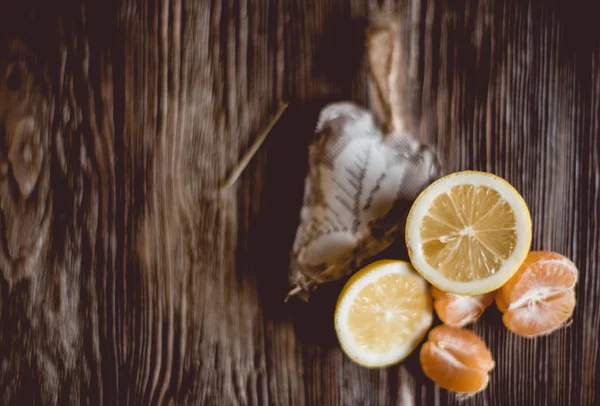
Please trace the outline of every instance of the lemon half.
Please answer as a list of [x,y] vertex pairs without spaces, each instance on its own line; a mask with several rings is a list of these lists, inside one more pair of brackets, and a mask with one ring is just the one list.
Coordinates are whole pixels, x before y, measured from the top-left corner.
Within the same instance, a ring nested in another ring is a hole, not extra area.
[[406,242],[411,262],[418,272],[433,285],[446,292],[467,295],[479,294],[495,290],[504,284],[517,270],[524,260],[530,248],[532,234],[530,213],[522,196],[506,181],[492,174],[472,171],[465,171],[448,175],[431,184],[416,199],[408,215],[406,227]]
[[432,324],[432,302],[429,286],[414,270],[408,262],[384,260],[376,262],[362,269],[349,280],[340,294],[335,310],[335,329],[342,348],[349,357],[360,365],[371,368],[387,366],[399,362],[411,353],[423,338]]

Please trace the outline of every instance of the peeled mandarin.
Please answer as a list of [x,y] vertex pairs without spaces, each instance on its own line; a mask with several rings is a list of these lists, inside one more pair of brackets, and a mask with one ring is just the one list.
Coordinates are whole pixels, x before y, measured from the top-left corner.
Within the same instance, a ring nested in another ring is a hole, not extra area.
[[422,346],[420,354],[420,362],[425,375],[441,387],[454,392],[469,394],[481,391],[487,386],[489,379],[489,371],[493,369],[495,364],[491,354],[486,345],[481,338],[469,331],[463,329],[441,325],[431,330],[428,336],[428,341]]
[[470,296],[461,295],[445,292],[433,286],[432,289],[432,295],[434,299],[434,307],[438,316],[443,323],[452,327],[463,327],[468,324],[476,321],[485,310],[488,307],[494,302],[495,292],[490,292],[485,294]]
[[574,288],[578,279],[578,271],[576,266],[567,258],[559,254],[546,251],[538,251],[530,253],[515,275],[499,290],[496,299],[497,307],[503,313],[503,322],[507,328],[516,334],[527,337],[533,337],[538,335],[547,334],[559,328],[571,318],[575,307],[576,301]]

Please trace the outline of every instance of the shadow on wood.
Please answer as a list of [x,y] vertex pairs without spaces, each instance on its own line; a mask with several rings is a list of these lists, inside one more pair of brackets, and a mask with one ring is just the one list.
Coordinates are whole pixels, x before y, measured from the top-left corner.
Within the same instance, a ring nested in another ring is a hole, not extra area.
[[261,304],[266,317],[270,319],[284,319],[287,312],[284,300],[288,290],[289,257],[296,231],[303,196],[304,180],[307,170],[308,146],[312,138],[319,110],[324,103],[303,104],[292,104],[274,127],[263,146],[267,157],[266,167],[263,171],[265,178],[259,180],[263,185],[260,201],[260,214],[254,223],[250,225],[245,236],[249,242],[250,263],[248,267],[256,273]]
[[324,26],[323,41],[320,45],[312,70],[314,75],[322,74],[328,82],[336,85],[342,88],[348,88],[350,83],[357,78],[364,57],[365,31],[367,24],[365,19],[353,19],[349,17],[342,17],[330,18]]

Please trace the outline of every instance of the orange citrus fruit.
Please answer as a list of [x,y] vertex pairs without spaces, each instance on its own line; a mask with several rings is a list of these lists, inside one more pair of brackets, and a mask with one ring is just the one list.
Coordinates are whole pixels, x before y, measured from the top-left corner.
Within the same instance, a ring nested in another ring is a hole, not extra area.
[[475,393],[485,389],[489,380],[489,371],[493,369],[495,364],[491,354],[483,340],[473,333],[467,330],[444,325],[440,325],[429,331],[428,340],[422,347],[420,354],[420,362],[425,375],[441,387],[459,393]]
[[491,292],[479,295],[469,296],[455,294],[445,292],[433,286],[432,289],[432,294],[434,301],[434,307],[438,316],[443,323],[452,327],[463,327],[468,324],[476,321],[485,310],[488,307],[494,302],[495,292]]
[[569,320],[573,313],[576,302],[574,288],[578,279],[578,271],[576,265],[565,257],[556,253],[545,251],[529,252],[524,262],[516,273],[498,292],[496,299],[497,307],[503,313],[503,321],[506,327],[514,333],[522,336],[531,337],[552,332]]

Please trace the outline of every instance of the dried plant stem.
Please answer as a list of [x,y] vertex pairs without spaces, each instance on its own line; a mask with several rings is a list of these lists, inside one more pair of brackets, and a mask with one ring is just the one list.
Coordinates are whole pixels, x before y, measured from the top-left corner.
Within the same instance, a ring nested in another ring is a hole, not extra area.
[[371,105],[372,109],[386,133],[401,133],[407,130],[405,122],[408,118],[407,91],[407,80],[403,58],[404,53],[402,48],[401,31],[396,17],[385,15],[377,17],[367,30],[367,56],[369,63],[371,94]]
[[223,183],[220,189],[223,190],[230,188],[238,179],[254,156],[255,155],[274,126],[279,120],[289,105],[287,102],[281,102],[276,113],[271,118],[264,129],[260,132],[251,146],[238,163],[234,167],[227,178]]
[[289,291],[284,301],[285,302],[287,303],[289,300],[291,298],[303,291],[303,288],[300,286],[296,286],[296,287]]

